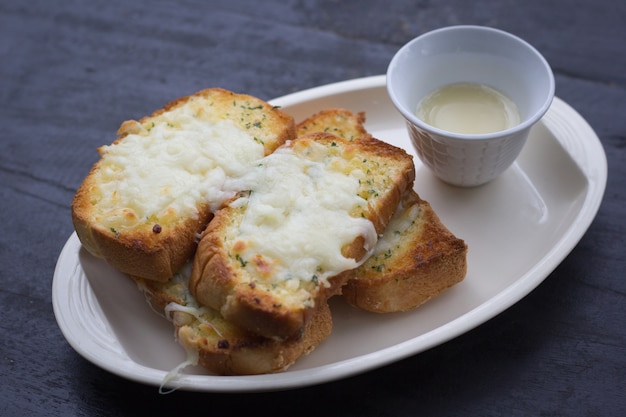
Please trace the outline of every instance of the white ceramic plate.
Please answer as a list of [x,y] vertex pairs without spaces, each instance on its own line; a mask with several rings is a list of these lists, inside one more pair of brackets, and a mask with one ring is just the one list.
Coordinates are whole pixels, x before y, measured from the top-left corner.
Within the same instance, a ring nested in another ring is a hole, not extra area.
[[[323,383],[377,368],[423,351],[464,333],[495,316],[521,299],[543,281],[576,245],[596,215],[605,189],[607,174],[606,156],[597,135],[575,110],[557,98],[541,123],[535,127],[518,161],[497,180],[479,188],[461,189],[441,183],[415,158],[417,173],[415,187],[420,196],[430,202],[448,228],[469,244],[468,271],[465,280],[414,311],[400,314],[378,315],[348,307],[339,299],[331,299],[335,326],[332,336],[314,351],[283,373],[269,375],[225,377],[210,375],[198,368],[187,368],[176,382],[181,389],[212,392],[235,392],[281,390]],[[60,254],[54,275],[52,292],[54,311],[63,334],[74,349],[91,362],[119,376],[143,383],[159,386],[168,372],[186,358],[175,341],[171,324],[150,310],[141,294],[129,280],[83,250],[74,233]],[[377,137],[414,153],[405,130],[403,121],[387,97],[384,76],[376,76],[319,87],[272,100],[300,120],[324,108],[342,107],[367,113],[367,128]]]

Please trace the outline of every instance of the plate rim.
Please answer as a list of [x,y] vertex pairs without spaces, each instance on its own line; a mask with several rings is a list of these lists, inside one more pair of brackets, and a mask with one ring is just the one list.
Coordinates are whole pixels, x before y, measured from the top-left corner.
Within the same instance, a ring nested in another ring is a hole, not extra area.
[[[571,119],[577,122],[583,130],[576,133],[577,139],[586,138],[580,149],[565,149],[583,172],[588,185],[583,203],[576,217],[575,225],[569,228],[544,257],[512,284],[475,308],[432,330],[396,345],[362,355],[317,367],[274,374],[242,376],[183,375],[175,382],[176,389],[209,392],[256,392],[285,390],[320,384],[370,371],[417,354],[460,336],[501,313],[522,299],[548,277],[583,237],[599,210],[606,186],[608,167],[605,153],[598,136],[582,116],[560,98],[555,97],[551,108],[545,116],[545,123],[550,131],[550,123],[558,125]],[[75,351],[92,363],[112,373],[127,379],[146,384],[160,386],[166,372],[141,365],[128,358],[103,360],[92,349],[99,349],[79,342],[68,325],[68,314],[63,305],[63,285],[69,285],[68,278],[64,276],[64,265],[62,261],[80,248],[80,243],[74,231],[66,242],[59,256],[54,272],[52,287],[53,310],[59,326],[65,338]],[[323,85],[285,95],[268,101],[273,105],[288,107],[332,95],[385,87],[386,75],[376,75]],[[584,160],[592,157],[593,166]],[[562,144],[563,139],[555,134],[555,138]]]

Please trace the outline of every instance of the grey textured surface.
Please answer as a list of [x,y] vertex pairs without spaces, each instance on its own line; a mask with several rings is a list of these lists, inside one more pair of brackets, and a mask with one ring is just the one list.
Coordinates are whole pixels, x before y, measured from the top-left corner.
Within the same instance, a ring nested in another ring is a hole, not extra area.
[[[4,224],[0,236],[0,303],[3,312],[0,324],[0,415],[51,415],[102,416],[143,415],[233,414],[276,414],[364,416],[400,415],[614,416],[626,414],[625,244],[626,46],[626,3],[607,0],[589,1],[546,0],[465,2],[460,0],[371,2],[326,0],[254,1],[93,1],[1,0],[0,11],[0,206]],[[121,121],[150,113],[168,101],[206,87],[217,86],[269,99],[326,83],[383,73],[393,54],[404,42],[428,30],[452,24],[483,24],[510,31],[534,44],[554,67],[558,95],[576,109],[598,133],[608,156],[609,176],[604,201],[590,229],[566,259],[535,291],[499,316],[464,335],[431,350],[377,370],[332,383],[290,391],[259,394],[225,395],[179,392],[162,397],[155,388],[127,381],[96,367],[75,353],[60,333],[52,311],[51,285],[55,262],[72,229],[69,207],[75,190],[97,158],[96,147],[111,142]]]

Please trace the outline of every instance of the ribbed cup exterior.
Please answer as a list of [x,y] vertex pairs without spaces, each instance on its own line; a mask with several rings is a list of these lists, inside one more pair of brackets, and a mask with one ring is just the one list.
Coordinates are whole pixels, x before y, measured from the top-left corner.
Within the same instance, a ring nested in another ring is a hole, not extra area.
[[478,186],[490,182],[504,172],[515,160],[521,151],[528,137],[529,129],[522,130],[507,136],[488,139],[461,139],[443,136],[430,132],[426,132],[408,120],[407,125],[410,138],[421,161],[429,168],[442,180],[453,185],[467,187]]

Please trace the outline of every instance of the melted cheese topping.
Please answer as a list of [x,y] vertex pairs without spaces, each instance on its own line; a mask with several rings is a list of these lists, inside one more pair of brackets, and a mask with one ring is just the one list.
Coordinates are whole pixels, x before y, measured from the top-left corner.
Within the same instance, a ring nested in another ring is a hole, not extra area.
[[414,223],[420,212],[420,208],[418,204],[414,204],[407,208],[400,204],[395,212],[386,228],[384,233],[377,243],[373,253],[373,257],[386,253],[390,255],[398,246],[398,244]]
[[300,280],[328,285],[327,278],[356,267],[361,263],[342,254],[342,247],[352,243],[360,236],[364,236],[366,251],[374,248],[377,236],[373,223],[367,219],[351,215],[356,206],[367,206],[367,201],[358,195],[359,182],[365,175],[359,168],[346,166],[346,161],[339,156],[332,156],[329,147],[311,141],[304,157],[292,148],[281,148],[265,158],[262,165],[251,173],[247,189],[252,190],[251,194],[234,202],[235,206],[247,206],[232,251],[244,267],[255,268],[254,276],[265,276],[274,282],[279,281],[286,282],[285,290],[292,291],[300,286]]
[[97,220],[116,227],[129,227],[148,221],[166,223],[182,218],[196,218],[199,203],[208,204],[213,211],[217,210],[226,200],[232,198],[237,190],[231,185],[232,180],[248,172],[264,155],[264,146],[230,120],[211,121],[206,113],[200,112],[200,104],[193,106],[181,106],[150,119],[144,126],[137,124],[133,132],[117,143],[99,148],[102,158],[96,183],[101,184],[98,205],[101,211]]

